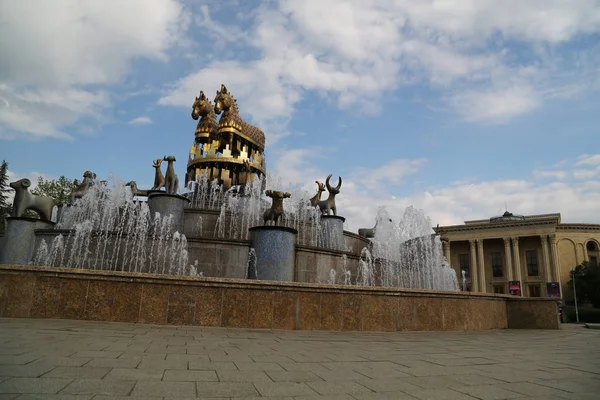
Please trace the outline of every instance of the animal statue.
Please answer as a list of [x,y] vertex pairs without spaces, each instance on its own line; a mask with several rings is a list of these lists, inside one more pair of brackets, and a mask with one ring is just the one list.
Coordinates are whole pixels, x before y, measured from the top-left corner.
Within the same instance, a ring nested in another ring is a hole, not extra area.
[[218,125],[215,110],[211,102],[201,90],[199,96],[195,98],[195,100],[192,106],[192,113],[191,115],[194,120],[198,120],[200,117],[195,133],[197,138],[208,138],[211,140],[218,140],[217,127]]
[[153,166],[155,169],[155,175],[154,184],[151,190],[159,190],[163,187],[165,187],[165,178],[161,170],[161,165],[163,161],[163,158],[159,159],[153,160]]
[[[373,228],[360,228],[358,231],[359,236],[361,236],[365,238],[374,238],[376,233],[378,222],[378,220]],[[392,219],[388,219],[389,222],[393,222]]]
[[164,156],[164,160],[168,162],[168,164],[165,176],[165,185],[166,193],[171,194],[177,194],[179,183],[177,175],[175,173],[173,164],[176,160],[175,156]]
[[233,136],[231,133],[226,134],[223,128],[234,128],[238,130],[245,136],[257,143],[260,147],[264,148],[265,144],[265,136],[262,130],[244,121],[239,114],[237,103],[233,96],[228,91],[226,87],[222,83],[220,92],[218,90],[214,102],[214,110],[216,114],[222,114],[218,126],[221,137],[222,145],[227,144],[232,151],[234,150],[232,146]]
[[136,181],[130,181],[125,185],[131,187],[131,190],[134,196],[148,196],[148,190],[142,190],[138,189]]
[[318,205],[320,209],[322,214],[330,215],[331,211],[333,211],[333,215],[337,215],[337,208],[335,202],[335,195],[339,194],[342,183],[342,179],[343,178],[339,177],[339,182],[337,186],[333,188],[331,187],[329,182],[332,175],[331,173],[326,179],[326,185],[329,195],[327,199],[318,201]]
[[315,181],[318,187],[317,192],[310,200],[310,203],[312,207],[317,207],[319,203],[321,196],[321,195],[326,189],[324,184],[318,181]]
[[77,186],[71,193],[69,203],[73,204],[75,200],[84,197],[88,192],[90,188],[94,184],[94,180],[97,175],[90,171],[84,171],[82,183]]
[[21,217],[25,211],[30,210],[36,211],[42,220],[51,221],[52,211],[55,204],[53,199],[50,197],[31,194],[28,189],[31,185],[31,181],[28,179],[23,179],[10,183],[9,186],[15,190],[15,195],[13,203],[13,209],[10,217]]
[[263,216],[263,221],[266,226],[267,221],[272,220],[275,226],[277,224],[279,219],[284,215],[283,200],[292,196],[287,192],[267,190],[265,193],[267,196],[272,198],[272,205],[270,209],[266,210]]

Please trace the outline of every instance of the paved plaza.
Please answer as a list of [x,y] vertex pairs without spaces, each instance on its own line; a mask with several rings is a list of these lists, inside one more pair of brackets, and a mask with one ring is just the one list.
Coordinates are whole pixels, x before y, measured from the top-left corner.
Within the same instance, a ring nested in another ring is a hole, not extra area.
[[369,400],[438,399],[442,400],[505,399],[600,399],[600,330],[585,329],[581,326],[566,326],[560,331],[503,330],[470,332],[431,332],[389,333],[281,331],[148,325],[62,320],[0,319],[0,399],[95,399],[164,399],[211,398],[291,400]]

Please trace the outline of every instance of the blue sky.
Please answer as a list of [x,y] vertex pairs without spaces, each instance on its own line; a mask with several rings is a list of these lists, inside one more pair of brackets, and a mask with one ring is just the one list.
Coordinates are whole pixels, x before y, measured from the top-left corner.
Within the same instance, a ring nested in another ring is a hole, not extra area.
[[106,178],[111,172],[125,181],[136,180],[142,189],[153,182],[152,158],[175,154],[177,172],[182,178],[196,123],[190,116],[192,101],[201,89],[212,98],[222,82],[237,97],[243,117],[267,132],[267,168],[285,181],[313,192],[314,181],[332,173],[345,178],[338,207],[353,229],[372,225],[378,205],[385,205],[396,217],[411,203],[425,210],[435,224],[459,223],[466,219],[484,218],[503,212],[505,201],[511,211],[523,214],[561,212],[565,221],[600,223],[600,116],[600,4],[594,0],[464,1],[271,0],[267,1],[90,0],[85,2],[58,0],[46,3],[27,0],[7,0],[0,5],[0,156],[8,161],[12,177],[80,177],[86,169]]

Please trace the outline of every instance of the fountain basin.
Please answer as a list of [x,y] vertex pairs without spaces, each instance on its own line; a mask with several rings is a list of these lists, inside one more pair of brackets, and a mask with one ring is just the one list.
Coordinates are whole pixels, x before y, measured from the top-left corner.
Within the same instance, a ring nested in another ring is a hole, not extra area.
[[0,265],[0,317],[79,319],[159,324],[252,328],[353,331],[422,331],[498,329],[509,328],[542,329],[559,329],[557,300],[549,298],[518,298],[507,295],[475,294],[455,292],[281,282],[172,276],[15,265]]
[[258,226],[249,229],[251,238],[252,246],[255,251],[255,258],[251,260],[248,274],[249,278],[254,279],[293,282],[295,274],[296,238],[298,231],[294,229],[280,226]]
[[39,229],[51,229],[56,223],[33,218],[19,217],[10,217],[6,219],[6,233],[3,238],[0,248],[0,264],[27,264],[32,260],[35,246],[35,231]]
[[152,193],[148,195],[148,206],[150,210],[150,214],[153,219],[156,213],[158,213],[163,217],[170,216],[172,219],[172,223],[165,234],[170,235],[175,232],[184,233],[184,212],[185,206],[191,201],[185,197],[161,192],[162,193]]

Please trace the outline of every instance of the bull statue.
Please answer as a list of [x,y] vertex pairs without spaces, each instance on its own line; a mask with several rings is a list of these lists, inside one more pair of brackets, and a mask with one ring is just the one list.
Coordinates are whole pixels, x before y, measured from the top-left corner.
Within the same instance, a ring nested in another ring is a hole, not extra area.
[[265,225],[269,220],[273,221],[273,224],[276,225],[281,217],[284,216],[283,199],[291,197],[291,194],[287,192],[267,190],[265,193],[267,196],[272,198],[272,205],[270,209],[266,210],[263,216],[263,220]]

